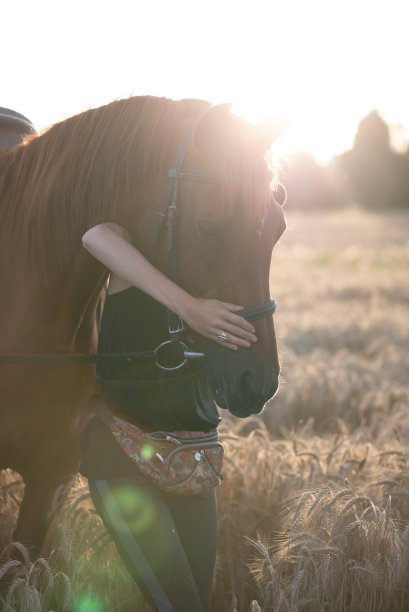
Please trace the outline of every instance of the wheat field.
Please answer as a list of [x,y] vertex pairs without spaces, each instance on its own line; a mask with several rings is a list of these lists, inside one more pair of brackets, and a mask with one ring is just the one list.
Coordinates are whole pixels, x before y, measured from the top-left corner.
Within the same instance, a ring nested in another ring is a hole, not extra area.
[[[280,391],[260,415],[241,421],[225,414],[221,430],[226,450],[224,481],[217,493],[220,524],[219,549],[213,589],[212,612],[283,611],[327,611],[331,612],[406,611],[409,598],[409,481],[408,458],[409,428],[409,213],[370,213],[353,208],[332,212],[288,213],[288,230],[273,254],[270,291],[279,304],[275,319],[282,369]],[[55,518],[41,558],[32,564],[23,546],[8,543],[22,491],[19,475],[8,470],[0,474],[0,550],[8,561],[0,562],[0,577],[7,586],[1,591],[0,604],[6,612],[119,612],[148,611],[121,562],[90,501],[86,480],[78,476],[62,511]]]

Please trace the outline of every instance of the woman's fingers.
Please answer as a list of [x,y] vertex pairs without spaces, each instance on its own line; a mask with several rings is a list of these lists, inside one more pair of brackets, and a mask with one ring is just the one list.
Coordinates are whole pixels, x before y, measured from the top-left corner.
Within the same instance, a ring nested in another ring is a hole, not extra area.
[[[250,343],[242,342],[240,339],[237,339],[231,334],[226,334],[226,339],[222,338],[222,334],[214,336],[208,336],[222,346],[231,350],[238,350],[239,346],[243,346],[243,348],[248,348],[250,345]],[[238,340],[239,343],[235,341]]]
[[237,327],[246,331],[250,333],[254,333],[255,329],[253,325],[239,314],[243,307],[221,302],[224,307],[226,311],[224,315],[226,319]]
[[223,307],[232,312],[237,312],[244,309],[244,307],[239,305],[221,301],[218,301]]
[[225,320],[222,325],[229,331],[234,334],[252,341],[256,340],[255,334],[255,330],[254,326],[240,317],[236,317],[232,318],[234,315],[229,315]]
[[218,302],[223,309],[218,312],[219,316],[214,321],[216,341],[220,344],[230,349],[245,348],[249,348],[251,344],[256,342],[257,338],[255,334],[255,329],[253,325],[238,314],[243,307],[224,302]]
[[228,337],[231,342],[232,338],[241,341],[239,345],[247,347],[256,342],[257,338],[255,334],[251,332],[246,331],[241,328],[226,321],[220,325],[221,332],[227,332]]
[[247,335],[247,333],[245,338],[242,330],[236,331],[234,327],[227,324],[225,324],[224,328],[216,331],[215,334],[217,340],[220,344],[228,346],[229,348],[233,347],[237,347],[248,348],[257,341],[257,337],[252,334]]
[[[214,322],[219,326],[222,331],[228,332],[235,337],[239,338],[248,342],[249,343],[253,343],[257,341],[255,333],[255,329],[253,325],[241,317],[230,312],[227,311],[218,322]],[[247,344],[240,344],[240,346],[250,346]]]
[[244,348],[249,348],[252,343],[232,333],[225,330],[222,330],[220,333],[212,337],[217,343],[223,346],[232,350],[237,350],[239,347]]
[[211,299],[205,299],[197,298],[194,303],[194,307],[189,310],[184,317],[190,327],[199,333],[232,350],[239,348],[249,348],[251,344],[257,341],[254,327],[251,323],[240,316],[240,312],[244,307]]

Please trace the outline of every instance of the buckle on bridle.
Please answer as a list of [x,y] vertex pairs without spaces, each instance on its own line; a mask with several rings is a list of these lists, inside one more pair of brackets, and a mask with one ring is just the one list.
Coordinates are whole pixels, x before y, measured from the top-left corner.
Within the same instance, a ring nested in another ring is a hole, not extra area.
[[205,353],[190,351],[186,344],[178,340],[167,340],[158,345],[153,352],[155,363],[159,368],[165,371],[174,371],[180,369],[187,363],[188,359],[195,359],[205,357]]
[[177,334],[183,332],[186,328],[185,324],[183,320],[180,316],[175,313],[168,311],[168,331],[170,335],[175,334]]

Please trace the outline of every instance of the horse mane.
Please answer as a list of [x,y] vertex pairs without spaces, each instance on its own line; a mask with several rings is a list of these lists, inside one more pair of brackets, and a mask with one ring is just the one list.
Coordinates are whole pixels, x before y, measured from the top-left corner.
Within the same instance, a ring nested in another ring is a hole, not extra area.
[[[40,134],[27,137],[21,145],[0,156],[0,169],[8,168],[0,194],[0,222],[3,235],[17,243],[28,261],[35,259],[35,266],[45,270],[50,257],[61,266],[66,265],[87,229],[101,222],[114,221],[128,228],[138,208],[137,195],[143,186],[148,184],[150,177],[167,176],[167,170],[171,167],[188,119],[198,119],[209,107],[211,103],[201,100],[187,100],[175,101],[165,98],[142,96],[115,101],[107,105],[86,111],[54,125]],[[259,162],[265,157],[253,147],[248,148],[246,143],[232,130],[232,144],[227,144],[221,171],[224,184],[226,207],[237,207],[238,191],[243,201],[252,202],[253,206],[242,207],[250,216],[260,216],[268,198],[266,191],[260,192],[260,168],[267,168]]]

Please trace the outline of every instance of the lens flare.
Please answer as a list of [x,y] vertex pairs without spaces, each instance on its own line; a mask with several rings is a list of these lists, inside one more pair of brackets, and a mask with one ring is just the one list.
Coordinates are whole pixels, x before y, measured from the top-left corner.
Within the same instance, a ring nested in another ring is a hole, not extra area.
[[[129,529],[135,534],[141,533],[150,527],[155,520],[156,516],[156,512],[155,507],[151,499],[140,489],[129,486],[124,486],[115,490],[114,494],[111,493],[104,501],[111,516],[120,513],[127,524]],[[118,526],[122,523],[118,521]]]
[[140,454],[143,460],[150,460],[154,454],[154,449],[152,446],[145,444],[147,445],[143,445],[141,449]]
[[74,598],[73,607],[73,612],[106,612],[106,608],[103,602],[97,598],[88,595],[80,594]]

